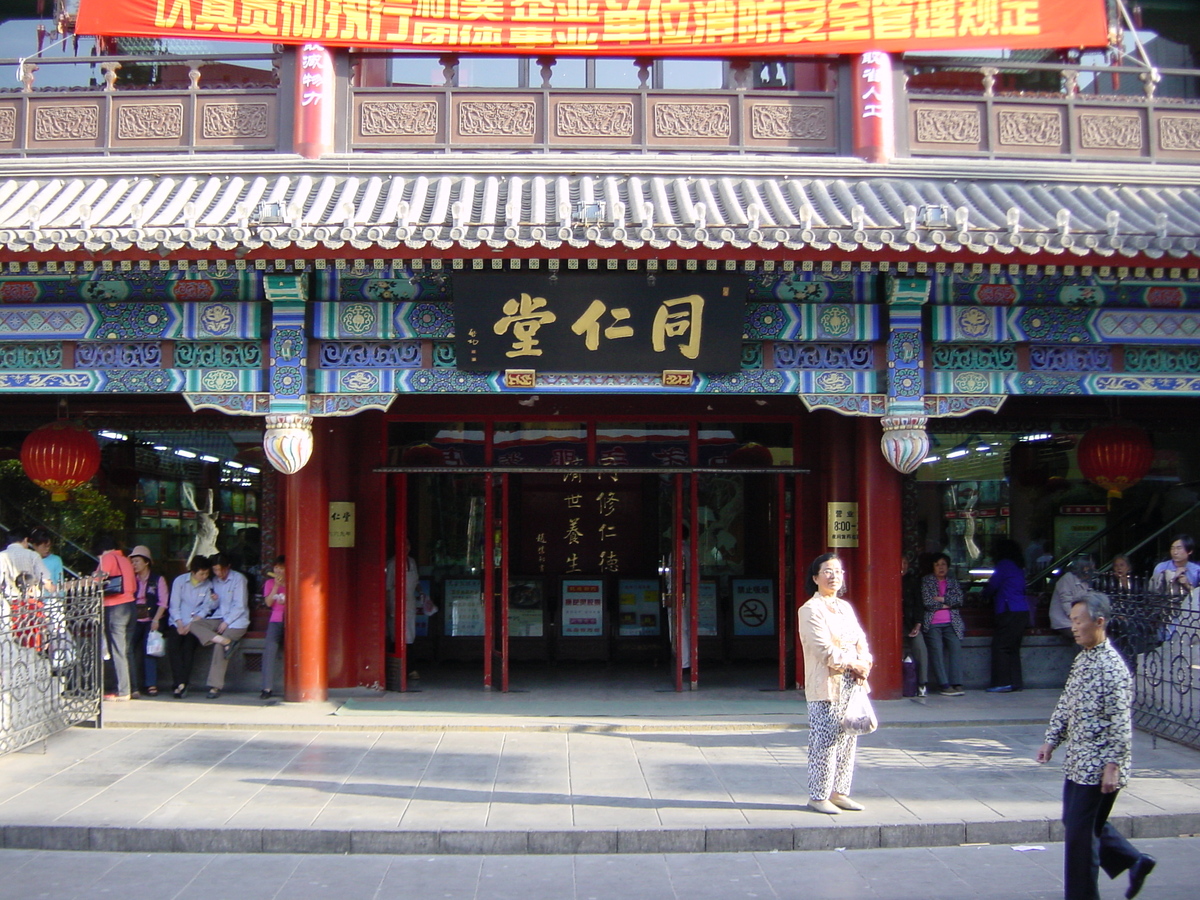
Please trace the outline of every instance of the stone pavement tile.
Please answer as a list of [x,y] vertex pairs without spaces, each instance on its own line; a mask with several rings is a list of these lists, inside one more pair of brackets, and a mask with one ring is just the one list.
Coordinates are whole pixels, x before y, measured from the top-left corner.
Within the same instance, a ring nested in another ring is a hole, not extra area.
[[493,796],[490,803],[486,821],[488,827],[525,830],[569,828],[573,823],[570,774],[566,733],[518,733],[505,735],[497,770]]
[[55,851],[0,850],[2,878],[0,876],[0,900],[28,900],[41,897],[59,899],[94,896],[91,890],[95,883],[104,879],[120,859],[114,855]]
[[667,872],[676,897],[692,900],[735,900],[768,895],[768,884],[754,854],[677,854],[666,857]]
[[559,900],[575,896],[574,860],[568,856],[549,857],[490,857],[484,860],[479,879],[478,897],[490,900]]
[[632,737],[613,734],[572,733],[568,735],[568,760],[574,827],[589,829],[603,829],[619,827],[640,828],[657,826],[660,821],[635,748],[646,740],[645,736]]
[[161,767],[162,780],[177,789],[176,796],[139,820],[145,827],[211,827],[226,824],[314,739],[314,734],[284,735],[275,733],[215,732],[193,732],[186,743],[181,744]]
[[446,828],[476,830],[486,827],[488,805],[492,799],[500,753],[504,738],[504,733],[446,733],[442,735],[437,750],[422,776],[401,820],[402,827],[423,830]]
[[[621,898],[675,898],[665,857],[657,854],[626,856],[580,856],[575,858],[575,876],[577,891],[574,896],[579,900]],[[636,894],[631,890],[631,886],[636,886]]]
[[847,853],[847,857],[877,896],[891,900],[924,900],[930,896],[932,884],[939,892],[948,889],[952,893],[968,888],[966,883],[944,867],[927,847],[894,851],[869,850]]
[[[478,894],[479,877],[484,863],[483,857],[415,857],[394,857],[377,893],[378,898],[405,900],[486,900]],[[340,897],[337,900],[358,900],[358,898]]]
[[432,733],[384,733],[370,736],[360,735],[369,746],[358,763],[317,814],[313,824],[318,827],[366,829],[394,828],[400,822],[421,779],[431,763],[440,741],[440,735]]
[[161,860],[164,879],[175,882],[177,892],[173,896],[173,900],[245,900],[274,897],[281,885],[285,883],[303,859],[292,854],[252,855],[215,854],[198,857],[206,863],[192,878],[172,878],[172,865],[182,859],[195,859],[191,856],[170,855]]
[[774,896],[782,900],[878,900],[867,881],[852,863],[846,853],[832,851],[818,852],[808,853],[762,853],[754,855],[759,868]]
[[[359,898],[363,900],[377,896],[391,866],[391,860],[386,857],[362,857],[355,860],[356,866],[330,866],[330,857],[310,856],[300,858],[290,874],[274,894],[267,895],[273,900],[328,900],[332,898]],[[251,895],[245,895],[243,900],[251,900]]]

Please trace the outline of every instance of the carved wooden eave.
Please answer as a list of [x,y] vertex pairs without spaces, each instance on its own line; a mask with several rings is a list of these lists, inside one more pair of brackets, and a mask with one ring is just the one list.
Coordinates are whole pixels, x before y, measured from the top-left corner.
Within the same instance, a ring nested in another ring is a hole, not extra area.
[[1085,257],[1194,261],[1200,247],[1200,167],[1181,165],[1128,168],[1118,173],[1108,164],[981,160],[905,161],[884,167],[847,159],[764,159],[686,154],[643,156],[599,154],[565,157],[499,153],[445,156],[354,154],[308,161],[292,156],[69,158],[0,161],[0,248],[27,258],[58,254],[203,252],[219,255],[300,251],[331,256],[400,250],[417,256],[476,251],[523,251],[596,256],[618,251],[918,253],[1047,261]]

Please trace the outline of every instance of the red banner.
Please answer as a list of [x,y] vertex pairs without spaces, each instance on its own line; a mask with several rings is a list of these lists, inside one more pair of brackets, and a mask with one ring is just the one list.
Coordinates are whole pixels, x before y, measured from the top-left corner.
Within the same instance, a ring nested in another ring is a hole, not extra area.
[[433,52],[502,53],[608,56],[767,56],[979,48],[1059,48],[1105,45],[1108,39],[1104,0],[739,0],[81,0],[75,29],[81,34],[114,36],[199,37],[293,44],[313,42],[331,46],[382,47]]

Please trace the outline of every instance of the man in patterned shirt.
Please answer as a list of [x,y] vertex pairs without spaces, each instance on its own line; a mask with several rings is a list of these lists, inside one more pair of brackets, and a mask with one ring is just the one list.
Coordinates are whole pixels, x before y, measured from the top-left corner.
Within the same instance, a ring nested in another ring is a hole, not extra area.
[[1130,770],[1132,733],[1131,716],[1132,684],[1128,668],[1106,639],[1106,625],[1111,613],[1107,595],[1088,591],[1073,602],[1070,614],[1071,630],[1082,651],[1076,657],[1036,758],[1039,763],[1048,763],[1055,748],[1065,743],[1063,807],[1066,900],[1098,900],[1098,867],[1112,878],[1128,870],[1130,877],[1126,898],[1135,897],[1157,861],[1139,851],[1107,821],[1119,790],[1127,784]]

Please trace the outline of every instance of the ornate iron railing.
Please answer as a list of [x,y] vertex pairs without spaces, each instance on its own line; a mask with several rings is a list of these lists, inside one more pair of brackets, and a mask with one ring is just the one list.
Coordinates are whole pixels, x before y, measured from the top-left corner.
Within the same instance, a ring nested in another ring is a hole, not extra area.
[[102,690],[102,590],[91,578],[62,583],[55,591],[43,591],[40,587],[0,591],[0,754],[13,751],[87,720],[99,721]]
[[1134,673],[1134,724],[1145,731],[1200,749],[1200,589],[1189,592],[1170,595],[1154,592],[1122,594],[1112,591],[1113,615],[1109,630],[1112,641],[1129,663]]

